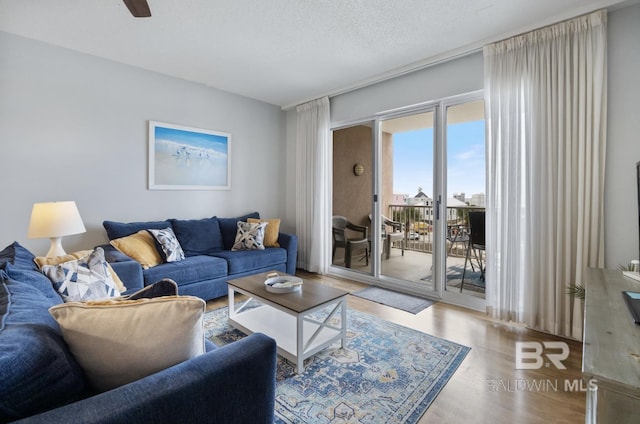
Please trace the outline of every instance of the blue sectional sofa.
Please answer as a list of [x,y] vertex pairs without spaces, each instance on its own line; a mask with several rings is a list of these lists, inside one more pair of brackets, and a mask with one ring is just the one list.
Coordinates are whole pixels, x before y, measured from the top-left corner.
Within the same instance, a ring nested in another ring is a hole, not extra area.
[[82,370],[65,343],[57,323],[48,312],[49,307],[63,302],[49,280],[36,267],[33,254],[16,242],[0,252],[0,423],[14,422],[25,423],[189,423],[215,422],[220,423],[272,423],[274,418],[276,347],[273,340],[261,334],[255,334],[220,348],[207,341],[207,353],[136,381],[99,394],[91,388]]
[[217,298],[227,294],[226,282],[232,279],[273,270],[295,275],[297,254],[297,236],[279,232],[277,240],[279,247],[267,247],[263,250],[231,250],[236,237],[238,221],[260,218],[259,212],[254,213],[232,218],[213,217],[209,218],[187,220],[169,219],[161,221],[133,222],[127,223],[104,221],[103,225],[110,241],[129,236],[143,230],[172,228],[185,254],[185,259],[177,262],[167,262],[145,269],[137,262],[109,245],[102,245],[106,258],[128,289],[140,288],[164,278],[170,278],[178,284],[179,294],[197,296],[205,300]]

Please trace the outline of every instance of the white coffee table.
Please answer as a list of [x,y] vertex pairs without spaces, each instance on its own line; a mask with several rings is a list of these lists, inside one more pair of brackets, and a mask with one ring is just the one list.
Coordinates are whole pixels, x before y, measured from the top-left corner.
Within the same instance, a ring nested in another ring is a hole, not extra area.
[[[346,296],[348,292],[306,280],[300,289],[291,293],[273,293],[266,290],[264,282],[270,273],[264,273],[228,281],[229,321],[231,325],[246,334],[258,332],[265,334],[276,340],[278,353],[296,365],[296,373],[304,372],[304,360],[340,340],[342,349],[346,346]],[[249,299],[236,305],[235,300],[235,293],[245,294]],[[246,308],[251,300],[259,302],[260,306],[253,308]],[[327,309],[320,317],[311,314]],[[333,318],[340,316],[339,326],[335,324]],[[277,274],[285,276],[285,272]]]

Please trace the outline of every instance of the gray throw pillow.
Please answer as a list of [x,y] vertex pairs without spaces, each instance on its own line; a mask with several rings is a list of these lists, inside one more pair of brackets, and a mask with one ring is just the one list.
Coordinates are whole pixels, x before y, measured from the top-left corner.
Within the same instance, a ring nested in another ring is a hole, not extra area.
[[156,229],[147,229],[154,237],[160,246],[164,254],[166,262],[177,262],[185,259],[185,254],[176,236],[171,228],[169,227],[160,230]]

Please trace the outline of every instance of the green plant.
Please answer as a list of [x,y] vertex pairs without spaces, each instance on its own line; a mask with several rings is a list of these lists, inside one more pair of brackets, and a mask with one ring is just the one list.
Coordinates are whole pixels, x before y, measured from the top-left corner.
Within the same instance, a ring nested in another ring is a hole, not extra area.
[[[567,288],[567,294],[578,298],[582,300],[586,299],[585,298],[585,288],[584,286],[579,284],[574,284],[576,285],[569,285]],[[627,271],[628,267],[624,265],[618,265],[618,270],[623,271]]]
[[578,298],[579,299],[584,300],[585,298],[585,288],[583,285],[579,284],[574,284],[576,285],[569,285],[567,289],[567,294]]

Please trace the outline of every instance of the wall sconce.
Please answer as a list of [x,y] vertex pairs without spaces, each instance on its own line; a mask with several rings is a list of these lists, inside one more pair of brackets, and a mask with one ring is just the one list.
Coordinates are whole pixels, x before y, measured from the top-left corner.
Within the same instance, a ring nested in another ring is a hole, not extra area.
[[363,174],[364,170],[364,169],[363,165],[359,164],[355,164],[353,168],[353,171],[356,176],[360,176]]
[[33,205],[28,233],[28,238],[50,238],[51,242],[50,248],[46,256],[51,257],[66,255],[61,243],[62,236],[84,233],[86,230],[74,201],[64,201],[58,202],[36,203]]

